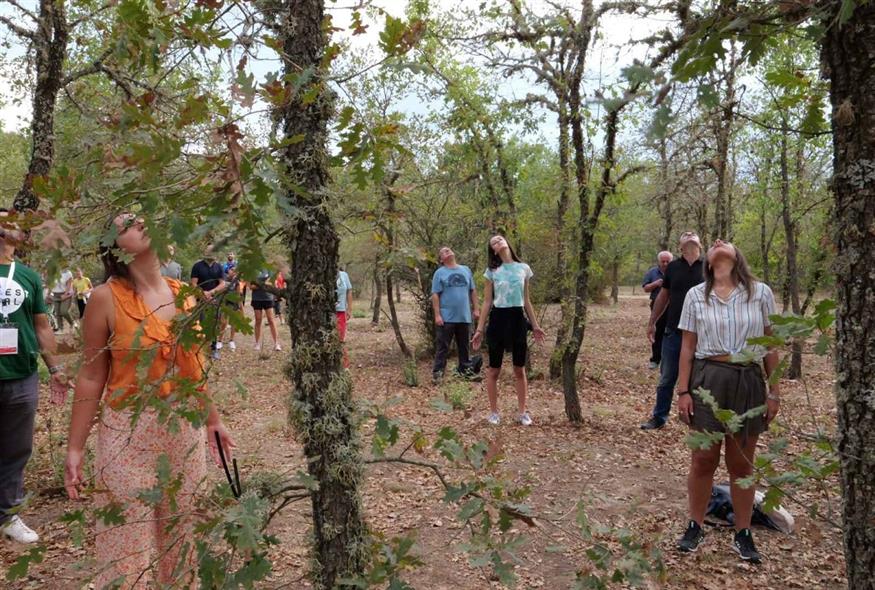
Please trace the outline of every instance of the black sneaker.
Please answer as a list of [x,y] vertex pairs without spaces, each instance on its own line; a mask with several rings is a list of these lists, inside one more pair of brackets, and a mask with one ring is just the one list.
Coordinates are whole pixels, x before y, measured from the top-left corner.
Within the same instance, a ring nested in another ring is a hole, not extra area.
[[676,546],[678,550],[686,553],[695,552],[704,539],[705,535],[704,531],[700,525],[694,520],[690,520],[687,528],[683,536]]
[[665,422],[660,421],[654,417],[651,417],[648,421],[640,425],[641,430],[655,430],[663,428],[665,426]]
[[444,375],[444,371],[440,370],[433,372],[432,381],[434,386],[435,385],[440,385],[443,379]]
[[761,563],[761,556],[755,546],[751,532],[748,527],[737,532],[734,537],[733,548],[742,560],[757,564]]

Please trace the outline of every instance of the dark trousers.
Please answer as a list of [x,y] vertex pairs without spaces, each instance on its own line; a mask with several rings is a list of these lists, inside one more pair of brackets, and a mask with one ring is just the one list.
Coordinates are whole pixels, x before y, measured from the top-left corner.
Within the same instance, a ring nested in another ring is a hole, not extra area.
[[85,300],[77,298],[77,303],[79,314],[80,319],[81,319],[85,316],[84,315],[86,304]]
[[443,371],[446,366],[449,347],[454,337],[457,345],[459,361],[459,368],[466,366],[469,362],[469,334],[470,324],[466,323],[444,323],[444,326],[436,326],[436,353],[433,368],[433,372]]
[[[650,362],[660,364],[662,356],[662,345],[663,337],[667,321],[667,308],[655,324],[655,340],[651,347],[651,355]],[[651,298],[650,305],[651,311],[655,302]]]
[[656,393],[656,401],[652,417],[661,423],[665,423],[668,419],[672,404],[674,388],[677,381],[679,369],[679,359],[682,342],[682,336],[680,330],[665,329],[662,345],[662,357],[660,367],[660,379]]
[[38,375],[35,373],[29,377],[22,379],[0,381],[0,523],[7,521],[11,516],[9,511],[24,501],[24,470],[32,452],[35,414],[37,409],[39,384]]

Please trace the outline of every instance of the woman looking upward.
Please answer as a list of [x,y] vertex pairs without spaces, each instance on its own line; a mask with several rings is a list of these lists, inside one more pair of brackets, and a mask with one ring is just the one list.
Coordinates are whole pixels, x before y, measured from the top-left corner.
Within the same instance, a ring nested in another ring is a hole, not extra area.
[[[181,282],[160,276],[160,263],[141,218],[124,213],[112,219],[117,235],[113,246],[100,248],[108,280],[94,290],[85,311],[83,362],[76,381],[65,469],[65,487],[71,499],[78,500],[84,484],[85,443],[96,421],[98,433],[94,465],[95,501],[99,508],[121,507],[125,524],[109,524],[98,518],[95,546],[98,569],[95,585],[100,588],[121,583],[121,588],[163,586],[173,583],[191,587],[198,575],[193,539],[196,496],[205,490],[205,439],[218,460],[217,436],[226,454],[231,453],[232,441],[205,390],[202,354],[196,343],[186,346],[179,342],[174,323],[178,315],[194,308],[194,301],[177,301]],[[141,492],[158,486],[158,469],[161,464],[170,466],[171,479],[180,478],[176,495],[146,502]],[[176,415],[160,417],[167,409],[198,410],[207,428],[202,428]],[[131,261],[122,263],[119,250]]]
[[482,307],[477,327],[472,339],[473,350],[478,350],[481,344],[487,319],[488,325],[485,333],[489,356],[486,385],[490,408],[488,422],[494,425],[500,424],[497,385],[505,352],[511,352],[518,407],[517,421],[524,426],[532,425],[532,419],[527,409],[527,380],[525,370],[527,351],[527,318],[532,327],[535,342],[543,342],[545,334],[538,324],[529,296],[529,282],[533,274],[529,266],[521,262],[503,236],[497,234],[488,241],[488,268],[484,274],[486,282]]
[[[737,483],[752,473],[757,440],[777,414],[780,406],[779,384],[770,384],[768,393],[759,358],[763,360],[767,374],[771,375],[779,363],[777,352],[758,346],[748,347],[748,339],[772,334],[770,317],[775,311],[774,295],[767,285],[754,279],[742,253],[730,243],[717,239],[708,251],[704,265],[705,282],[691,288],[686,295],[678,327],[683,331],[677,391],[679,418],[694,430],[724,433],[726,466],[730,476],[730,486],[736,532],[732,547],[743,560],[759,564],[761,557],[754,544],[750,529],[755,490],[754,486],[743,487]],[[688,476],[689,519],[685,533],[677,545],[682,552],[694,552],[705,537],[702,525],[711,493],[714,473],[720,462],[722,440],[705,449],[693,449]],[[737,432],[727,432],[723,423],[717,419],[710,405],[696,392],[700,389],[708,390],[720,410],[731,410],[739,416],[755,408],[763,408],[765,412],[746,419]]]

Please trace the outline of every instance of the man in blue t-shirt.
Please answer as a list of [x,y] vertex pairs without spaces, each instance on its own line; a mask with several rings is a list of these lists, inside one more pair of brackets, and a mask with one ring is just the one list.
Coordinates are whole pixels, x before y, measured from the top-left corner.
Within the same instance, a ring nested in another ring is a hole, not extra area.
[[448,247],[442,247],[438,254],[438,260],[441,265],[434,274],[432,282],[432,300],[436,329],[436,353],[433,368],[433,380],[436,385],[443,378],[450,343],[455,336],[458,351],[459,361],[458,371],[462,373],[469,364],[469,334],[471,321],[479,319],[479,312],[476,291],[471,270],[466,266],[457,264],[454,252]]

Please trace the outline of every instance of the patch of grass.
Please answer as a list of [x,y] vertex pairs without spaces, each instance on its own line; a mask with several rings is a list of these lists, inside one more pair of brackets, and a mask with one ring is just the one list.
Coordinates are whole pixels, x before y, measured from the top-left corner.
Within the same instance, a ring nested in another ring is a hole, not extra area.
[[405,362],[403,368],[403,372],[405,384],[409,387],[418,387],[419,383],[416,360],[410,359]]
[[356,309],[352,311],[352,317],[356,319],[362,319],[366,317],[367,317],[367,315],[365,311],[360,309]]
[[450,380],[443,388],[444,398],[450,404],[454,410],[462,410],[466,408],[470,402],[473,394],[468,383],[460,380]]

